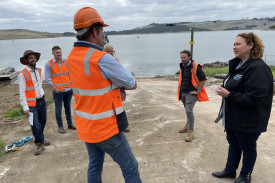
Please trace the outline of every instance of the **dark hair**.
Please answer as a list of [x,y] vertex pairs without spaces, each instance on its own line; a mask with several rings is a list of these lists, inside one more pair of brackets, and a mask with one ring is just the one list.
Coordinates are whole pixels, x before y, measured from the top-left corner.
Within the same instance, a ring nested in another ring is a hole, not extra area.
[[[79,40],[87,41],[86,40],[90,35],[93,31],[95,28],[98,35],[100,31],[101,26],[102,27],[104,26],[100,23],[95,23],[93,24],[89,27],[89,28],[84,34],[80,35],[76,35],[76,38]],[[77,29],[76,31],[78,31],[82,29],[81,27],[81,29]]]
[[236,36],[238,37],[243,37],[241,38],[245,39],[247,45],[251,44],[252,42],[253,44],[253,46],[250,51],[250,57],[253,59],[261,59],[263,56],[264,50],[264,46],[261,39],[254,33],[241,33]]
[[53,46],[52,49],[52,51],[56,51],[54,50],[62,49],[58,46]]
[[192,53],[188,50],[184,50],[180,52],[180,54],[184,53],[187,54],[188,58],[189,57],[191,56],[191,60],[192,60]]

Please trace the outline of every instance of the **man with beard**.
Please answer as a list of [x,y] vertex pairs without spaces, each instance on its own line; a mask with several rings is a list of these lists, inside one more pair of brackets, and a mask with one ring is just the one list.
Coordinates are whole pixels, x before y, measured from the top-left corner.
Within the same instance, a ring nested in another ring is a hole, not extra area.
[[46,124],[46,103],[44,95],[44,91],[42,87],[41,68],[36,68],[36,63],[39,59],[41,54],[37,52],[30,50],[26,50],[23,55],[24,56],[20,58],[20,62],[27,67],[21,71],[18,76],[20,98],[20,102],[23,108],[24,114],[29,118],[29,122],[31,126],[32,132],[35,139],[36,149],[33,155],[40,155],[45,148],[43,147],[51,144],[48,142],[44,141],[44,128]]

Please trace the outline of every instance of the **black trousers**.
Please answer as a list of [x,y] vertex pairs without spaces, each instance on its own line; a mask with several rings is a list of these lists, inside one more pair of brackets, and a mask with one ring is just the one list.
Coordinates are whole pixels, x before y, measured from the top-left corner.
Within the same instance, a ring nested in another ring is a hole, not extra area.
[[241,132],[226,128],[227,138],[227,140],[229,144],[228,157],[226,165],[225,170],[232,173],[236,171],[238,167],[241,158],[242,152],[243,154],[243,162],[242,168],[240,172],[240,176],[244,178],[248,176],[252,173],[257,156],[257,140],[259,137],[261,133],[259,133]]

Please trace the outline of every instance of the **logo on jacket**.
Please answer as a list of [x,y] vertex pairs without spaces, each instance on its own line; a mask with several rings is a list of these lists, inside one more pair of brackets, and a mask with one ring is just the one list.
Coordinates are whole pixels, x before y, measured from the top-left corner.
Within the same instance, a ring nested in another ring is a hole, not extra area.
[[242,75],[236,74],[233,79],[236,80],[237,80],[241,79]]

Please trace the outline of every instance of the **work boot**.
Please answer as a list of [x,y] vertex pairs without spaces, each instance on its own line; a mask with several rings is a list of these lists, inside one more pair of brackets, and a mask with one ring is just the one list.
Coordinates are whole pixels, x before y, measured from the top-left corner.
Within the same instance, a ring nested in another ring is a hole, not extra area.
[[71,124],[69,126],[68,124],[68,129],[76,130],[76,129],[75,125]]
[[59,128],[58,126],[58,132],[64,134],[65,132],[64,128],[62,127],[64,126],[60,126]]
[[44,141],[44,146],[50,146],[50,142],[48,141]]
[[187,136],[185,138],[186,143],[187,142],[191,142],[194,138],[194,134],[193,130],[187,130]]
[[179,133],[186,133],[188,129],[187,130],[188,126],[187,123],[184,128],[181,130],[179,130]]
[[44,145],[40,143],[37,143],[36,146],[37,146],[35,151],[34,154],[35,155],[40,155],[44,149]]

